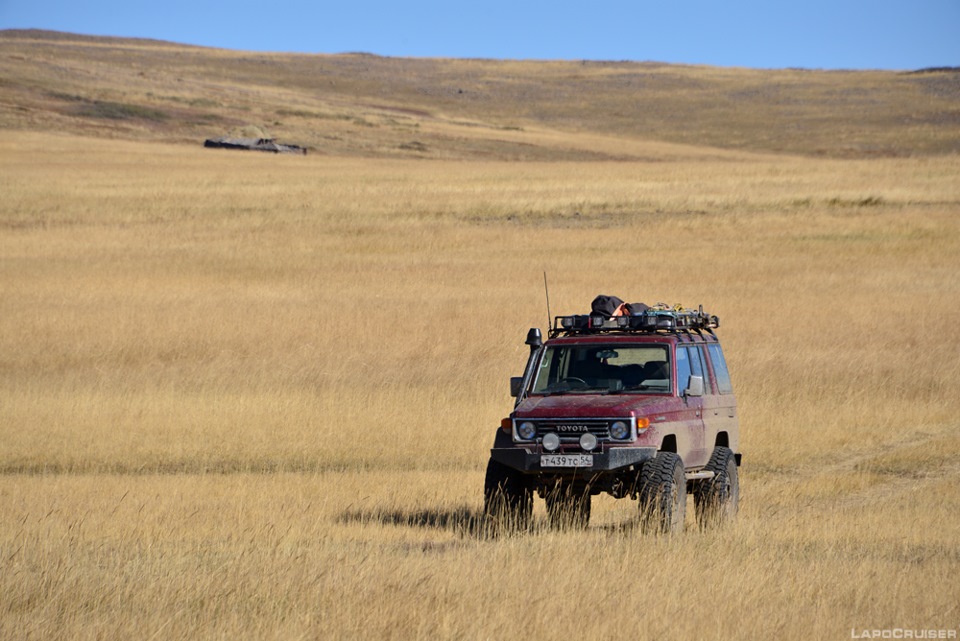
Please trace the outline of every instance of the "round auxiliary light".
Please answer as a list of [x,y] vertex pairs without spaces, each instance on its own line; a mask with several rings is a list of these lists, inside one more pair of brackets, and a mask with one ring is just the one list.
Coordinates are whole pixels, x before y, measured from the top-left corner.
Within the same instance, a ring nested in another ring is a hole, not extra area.
[[542,444],[545,450],[553,452],[557,450],[560,445],[560,437],[555,433],[552,432],[545,435],[542,440]]
[[536,427],[534,423],[526,421],[519,424],[517,428],[517,433],[520,438],[524,440],[530,440],[534,438],[536,434]]
[[613,439],[622,440],[629,438],[630,432],[629,425],[624,421],[614,421],[610,427],[610,434]]
[[585,433],[580,437],[579,441],[581,448],[585,451],[591,451],[595,449],[597,445],[597,439],[595,435],[591,433]]

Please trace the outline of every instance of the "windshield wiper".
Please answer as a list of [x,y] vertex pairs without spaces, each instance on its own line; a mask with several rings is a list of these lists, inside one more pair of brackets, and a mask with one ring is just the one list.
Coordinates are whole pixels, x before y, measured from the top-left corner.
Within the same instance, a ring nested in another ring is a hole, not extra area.
[[662,386],[655,386],[643,384],[627,387],[618,392],[665,392],[669,389]]
[[535,394],[540,394],[545,396],[560,395],[574,394],[595,392],[599,391],[603,393],[610,393],[610,388],[606,386],[593,386],[591,387],[582,387],[559,390],[546,390]]

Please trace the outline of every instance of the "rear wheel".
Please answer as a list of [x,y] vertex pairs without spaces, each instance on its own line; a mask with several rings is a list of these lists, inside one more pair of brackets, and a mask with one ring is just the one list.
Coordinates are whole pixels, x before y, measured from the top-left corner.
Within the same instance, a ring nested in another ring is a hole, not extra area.
[[551,526],[558,528],[584,528],[588,526],[590,518],[592,498],[588,488],[577,490],[573,487],[558,484],[546,494],[545,499],[548,518]]
[[738,512],[739,491],[738,471],[734,453],[728,447],[716,447],[704,471],[714,471],[714,478],[698,482],[694,494],[694,501],[699,525],[704,528],[715,527],[733,520]]
[[528,482],[520,472],[491,459],[486,470],[484,489],[484,514],[495,526],[511,529],[525,529],[529,525],[532,513],[532,492]]
[[652,459],[645,462],[640,472],[638,492],[641,523],[644,531],[660,533],[678,533],[683,531],[686,506],[686,483],[682,459],[674,452],[660,452]]

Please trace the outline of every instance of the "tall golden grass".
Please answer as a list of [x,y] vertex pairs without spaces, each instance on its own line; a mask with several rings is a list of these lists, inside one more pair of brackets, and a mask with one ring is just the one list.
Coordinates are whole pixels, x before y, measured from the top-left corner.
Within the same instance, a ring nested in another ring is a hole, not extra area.
[[[831,161],[737,154],[676,156],[650,145],[651,162],[513,163],[291,158],[15,132],[0,143],[0,638],[528,638],[850,638],[851,629],[960,629],[960,435],[960,340],[953,328],[960,313],[960,161],[956,157]],[[600,292],[651,302],[702,303],[717,315],[741,410],[743,462],[741,519],[730,528],[669,538],[646,537],[632,527],[635,503],[598,499],[592,526],[583,532],[546,529],[541,505],[533,533],[491,537],[479,516],[483,470],[494,431],[511,406],[505,381],[523,367],[525,329],[546,324],[542,273],[548,271],[552,312],[580,311]]]

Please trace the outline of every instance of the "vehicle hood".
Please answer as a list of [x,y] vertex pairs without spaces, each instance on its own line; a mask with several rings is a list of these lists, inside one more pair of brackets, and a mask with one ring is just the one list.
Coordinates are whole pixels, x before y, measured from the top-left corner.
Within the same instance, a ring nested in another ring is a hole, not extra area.
[[663,395],[654,396],[630,394],[566,394],[562,395],[527,397],[516,409],[514,415],[518,418],[560,418],[577,417],[590,418],[630,416],[631,412],[638,416],[661,412],[669,411],[677,399]]

